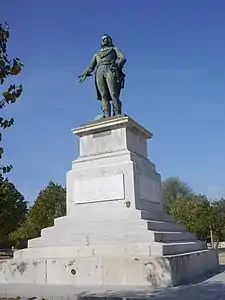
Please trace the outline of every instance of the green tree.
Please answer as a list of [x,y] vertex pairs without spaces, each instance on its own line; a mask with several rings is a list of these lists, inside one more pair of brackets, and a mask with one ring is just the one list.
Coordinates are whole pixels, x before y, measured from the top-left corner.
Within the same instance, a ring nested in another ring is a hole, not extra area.
[[6,179],[1,178],[0,181],[0,243],[8,242],[9,238],[9,234],[16,229],[20,222],[24,220],[25,215],[27,212],[27,203],[25,200],[23,195],[17,190],[13,184]]
[[173,203],[172,210],[173,215],[177,222],[185,225],[188,230],[196,234],[198,238],[206,240],[205,239],[210,236],[210,230],[212,230],[213,234],[218,246],[219,242],[223,240],[225,235],[225,200],[221,199],[220,201],[210,202],[205,195],[193,195],[191,196],[185,197],[182,199],[178,199]]
[[218,200],[214,202],[213,201],[213,205],[219,209],[219,211],[225,215],[225,199],[223,198],[222,198]]
[[181,198],[177,199],[173,204],[172,209],[172,213],[176,221],[181,224],[185,225],[188,230],[196,234],[198,238],[205,240],[209,235],[210,230],[210,226],[212,214],[210,203],[206,196],[200,195],[194,195],[190,196],[187,196],[181,199]]
[[[20,96],[22,92],[22,85],[15,86],[15,84],[11,84],[3,91],[1,90],[4,84],[6,79],[10,78],[10,77],[18,75],[21,71],[23,66],[19,58],[9,59],[7,52],[7,47],[9,36],[9,28],[8,24],[0,24],[0,92],[2,96],[0,99],[0,110],[4,109],[8,104],[15,103]],[[14,124],[14,119],[12,118],[8,120],[3,118],[0,113],[0,161],[2,158],[3,152],[3,148],[1,144],[2,142],[2,131]],[[0,177],[2,177],[2,174],[10,171],[13,166],[3,166],[0,162]]]
[[212,229],[213,235],[215,237],[216,243],[216,249],[218,246],[219,242],[224,240],[225,234],[225,199],[221,198],[223,199],[217,200],[219,201],[212,202],[210,208],[211,208],[210,223],[210,229]]
[[47,187],[40,192],[34,204],[30,209],[27,215],[25,220],[17,230],[11,234],[11,238],[13,241],[17,241],[21,240],[34,238],[39,236],[41,232],[41,229],[51,226],[53,226],[55,218],[63,216],[66,214],[66,189],[60,185],[50,181]]
[[172,207],[174,202],[179,199],[183,199],[184,197],[188,197],[193,195],[193,192],[191,188],[185,183],[178,178],[180,177],[171,177],[163,181],[162,182],[162,186],[164,202],[164,208],[166,213],[171,214],[172,214]]

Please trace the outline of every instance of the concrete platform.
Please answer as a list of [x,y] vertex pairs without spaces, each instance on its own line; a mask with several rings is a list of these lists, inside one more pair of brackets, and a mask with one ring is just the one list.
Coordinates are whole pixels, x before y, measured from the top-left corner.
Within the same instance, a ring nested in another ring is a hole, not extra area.
[[[54,252],[54,249],[40,249],[41,251],[35,253],[29,250],[31,255],[38,257],[39,259],[34,258],[26,259],[15,259],[4,262],[0,262],[0,283],[12,282],[17,283],[50,284],[85,285],[125,285],[129,286],[136,285],[144,286],[148,285],[162,287],[178,285],[192,278],[212,270],[218,265],[217,256],[215,252],[210,250],[205,250],[182,254],[161,257],[149,256],[136,256],[125,253],[117,254],[114,256],[112,247],[100,249],[100,253],[93,253],[93,255],[80,249],[80,255],[75,252],[73,248],[67,249],[63,247]],[[61,251],[61,256],[65,253],[69,254],[69,249],[71,257],[60,257],[57,251]],[[39,258],[47,254],[57,257],[58,258]],[[118,251],[118,246],[113,248]],[[133,249],[135,253],[139,249]]]
[[100,300],[112,299],[111,300],[145,299],[158,300],[188,300],[192,299],[205,300],[225,300],[225,269],[222,265],[216,274],[207,274],[204,278],[202,277],[196,278],[195,281],[182,286],[163,289],[149,286],[119,286],[92,286],[88,285],[78,286],[49,285],[17,284],[0,284],[0,298],[20,297],[25,300],[32,299],[39,299],[44,298],[47,300]]

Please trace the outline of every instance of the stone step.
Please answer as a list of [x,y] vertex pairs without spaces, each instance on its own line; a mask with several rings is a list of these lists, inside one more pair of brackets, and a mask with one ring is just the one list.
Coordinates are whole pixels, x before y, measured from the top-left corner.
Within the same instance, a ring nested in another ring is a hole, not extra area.
[[192,233],[188,232],[164,232],[160,231],[158,232],[154,232],[154,241],[157,242],[168,242],[185,241],[189,241],[189,242],[193,241],[197,241],[197,240],[196,236]]
[[187,231],[184,225],[179,224],[171,222],[157,221],[152,220],[148,220],[147,222],[147,226],[148,230],[158,231],[171,232],[187,232]]
[[69,223],[65,223],[60,226],[54,226],[45,228],[41,230],[41,236],[43,237],[48,236],[50,239],[52,234],[60,234],[64,235],[68,234],[77,234],[86,235],[99,233],[103,234],[107,234],[114,233],[118,234],[118,232],[124,232],[147,231],[147,222],[141,219],[114,220],[108,220],[102,223],[102,220],[96,221],[88,220],[85,222],[77,222],[77,220],[73,220]]
[[69,217],[65,216],[60,217],[56,218],[54,220],[54,226],[58,225],[56,224],[60,224],[64,222],[65,222],[65,220]]
[[164,256],[167,255],[173,255],[178,254],[187,253],[195,251],[204,250],[206,249],[206,245],[205,242],[199,241],[193,241],[193,242],[165,243],[160,243],[156,242],[153,244],[152,253],[154,255]]
[[87,237],[83,235],[75,235],[70,237],[63,235],[58,236],[55,234],[51,236],[51,238],[47,236],[41,237],[34,239],[29,240],[28,243],[28,248],[45,247],[53,247],[73,245],[80,245],[84,246],[87,245],[88,241]]
[[104,227],[111,226],[116,226],[117,224],[121,224],[125,226],[127,225],[125,224],[143,224],[145,220],[141,218],[141,216],[140,211],[131,211],[130,213],[118,214],[114,214],[114,212],[109,215],[105,216],[102,216],[98,215],[98,217],[93,217],[92,215],[80,216],[75,216],[67,218],[58,218],[54,220],[54,227],[59,228],[71,227],[78,226],[84,227],[91,226],[91,227],[96,226],[102,227],[103,225]]
[[[112,223],[125,222],[131,223],[132,221],[137,222],[140,220],[158,221],[175,223],[175,222],[172,216],[168,215],[157,214],[150,211],[138,210],[126,210],[124,211],[112,212],[108,215],[104,215],[100,219],[98,214],[98,216],[89,215],[92,216],[88,219],[89,220],[85,219],[85,224],[92,222],[92,223],[97,224],[101,224],[102,227],[102,222]],[[72,217],[64,217],[56,218],[54,221],[54,226],[58,228],[61,228],[61,226],[76,226],[76,228],[79,223],[84,223],[84,218],[83,214],[80,214],[76,215],[76,214]]]
[[149,211],[142,211],[144,210],[140,211],[141,215],[141,218],[145,220],[161,221],[175,223],[175,221],[173,217],[169,215],[161,215],[153,213]]
[[173,216],[168,214],[165,214],[164,217],[164,221],[169,222],[176,223],[176,222]]
[[153,232],[147,230],[136,230],[134,227],[133,230],[127,231],[122,229],[115,231],[105,231],[88,233],[82,232],[77,233],[73,232],[65,231],[64,234],[60,235],[56,232],[49,233],[45,231],[45,233],[42,237],[29,241],[29,247],[54,246],[71,245],[75,245],[80,246],[78,245],[86,246],[84,245],[103,244],[125,243],[150,243],[154,240],[153,236]]
[[37,258],[41,259],[46,258],[55,258],[82,257],[104,257],[108,256],[114,257],[118,256],[133,257],[142,255],[146,257],[149,255],[149,243],[135,243],[137,242],[127,244],[122,242],[120,243],[109,243],[88,245],[57,246],[28,248],[26,249],[15,251],[14,258],[22,259],[33,258]]
[[36,238],[35,238],[28,240],[28,248],[31,247],[37,247],[35,246],[39,245],[40,239],[42,238],[38,237]]
[[161,216],[161,220],[157,217],[148,212],[144,211],[135,211],[135,212],[122,215],[120,218],[119,215],[115,221],[115,218],[104,220],[100,219],[96,220],[91,219],[85,220],[85,226],[84,221],[75,218],[63,219],[59,219],[55,224],[55,226],[43,229],[41,234],[44,235],[46,231],[49,233],[55,231],[61,230],[66,231],[74,231],[74,228],[76,228],[76,233],[80,232],[85,233],[85,232],[102,231],[119,230],[122,228],[127,230],[140,229],[144,229],[146,228],[153,231],[166,231],[164,232],[173,231],[178,231],[187,232],[185,226],[175,223],[171,217],[168,221],[163,220],[164,216]]

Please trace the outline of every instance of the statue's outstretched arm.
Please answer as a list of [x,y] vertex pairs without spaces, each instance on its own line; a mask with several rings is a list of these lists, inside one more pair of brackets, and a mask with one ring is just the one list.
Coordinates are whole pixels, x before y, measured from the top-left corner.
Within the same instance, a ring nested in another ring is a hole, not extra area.
[[125,56],[119,48],[115,47],[114,48],[114,49],[117,55],[117,64],[120,69],[122,69],[124,65],[126,62],[126,58]]
[[94,70],[97,64],[96,55],[95,53],[89,65],[84,71],[78,78],[80,78],[80,81],[78,82],[82,83],[86,78],[86,77],[91,75],[91,74]]
[[89,65],[85,70],[83,73],[84,75],[84,73],[87,74],[88,77],[94,70],[97,64],[96,58],[96,54],[95,53]]

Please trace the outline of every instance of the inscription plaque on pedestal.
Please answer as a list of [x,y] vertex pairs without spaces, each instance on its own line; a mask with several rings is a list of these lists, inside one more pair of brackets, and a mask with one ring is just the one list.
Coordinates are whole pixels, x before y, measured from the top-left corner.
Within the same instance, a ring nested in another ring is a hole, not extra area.
[[74,185],[74,193],[76,197],[75,203],[80,203],[95,202],[115,200],[120,200],[125,198],[124,185],[124,174],[117,174],[119,175],[114,175],[102,177],[93,178],[82,180],[75,180]]

